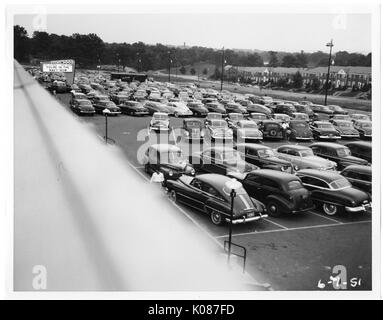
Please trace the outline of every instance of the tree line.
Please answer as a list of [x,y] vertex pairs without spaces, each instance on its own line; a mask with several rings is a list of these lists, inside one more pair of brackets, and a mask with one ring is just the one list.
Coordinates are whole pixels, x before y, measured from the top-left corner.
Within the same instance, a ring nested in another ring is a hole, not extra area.
[[[288,67],[326,66],[328,62],[328,54],[320,51],[312,53],[306,53],[302,51],[294,54],[271,51],[266,52],[242,51],[228,49],[222,50],[197,46],[189,47],[171,47],[160,44],[150,45],[141,42],[131,43],[106,43],[97,35],[93,33],[85,35],[76,33],[69,36],[37,31],[29,35],[24,27],[18,25],[14,27],[14,58],[20,62],[30,62],[34,60],[46,60],[70,58],[75,59],[78,67],[89,68],[94,68],[98,65],[115,65],[132,67],[140,71],[167,69],[169,65],[180,68],[202,61],[213,64],[220,68],[223,56],[226,65],[257,67],[263,66],[265,62],[274,67],[280,66]],[[343,51],[335,53],[335,65],[346,66],[371,66],[371,52],[367,55]]]

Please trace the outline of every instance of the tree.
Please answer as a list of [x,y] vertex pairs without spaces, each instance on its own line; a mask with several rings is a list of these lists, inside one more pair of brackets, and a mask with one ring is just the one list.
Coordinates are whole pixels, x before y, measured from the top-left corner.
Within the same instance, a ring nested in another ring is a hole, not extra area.
[[303,78],[299,71],[295,73],[293,77],[293,87],[296,88],[301,88],[303,85]]
[[203,70],[203,75],[207,75],[208,74],[208,70],[209,69],[205,68]]
[[29,40],[27,32],[25,28],[21,26],[17,25],[15,26],[14,27],[14,58],[19,61],[24,61],[27,59],[29,52]]
[[197,74],[196,73],[196,70],[193,68],[190,69],[190,74],[193,75]]
[[290,54],[287,55],[283,57],[281,66],[284,67],[295,67],[297,66],[297,62],[296,57]]
[[186,70],[184,66],[182,66],[179,70],[182,75],[183,73],[183,76],[186,72]]
[[267,64],[271,67],[278,67],[279,65],[278,57],[277,56],[277,52],[273,51],[270,51],[268,52],[269,56],[269,64]]
[[264,64],[262,57],[258,54],[257,53],[254,53],[247,55],[245,61],[245,65],[248,66],[255,67],[259,66],[263,66]]
[[296,66],[302,68],[306,68],[307,66],[308,61],[307,56],[302,50],[300,53],[295,55],[296,62]]
[[211,77],[213,80],[217,80],[221,78],[221,72],[219,68],[217,67],[216,66],[214,73]]

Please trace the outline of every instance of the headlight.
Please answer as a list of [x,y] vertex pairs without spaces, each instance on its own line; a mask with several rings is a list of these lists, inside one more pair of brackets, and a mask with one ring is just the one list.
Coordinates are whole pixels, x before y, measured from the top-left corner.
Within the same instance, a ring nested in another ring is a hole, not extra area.
[[280,170],[284,172],[288,170],[288,167],[287,166],[283,166],[279,169],[282,169]]
[[294,165],[293,168],[296,172],[297,171],[299,170],[299,167],[296,165]]
[[173,176],[174,173],[171,169],[169,172],[169,176]]
[[204,137],[205,133],[203,130],[201,133],[201,137]]
[[192,174],[190,175],[195,175],[195,170],[193,167],[190,172]]
[[189,132],[187,131],[185,131],[185,136],[189,136]]

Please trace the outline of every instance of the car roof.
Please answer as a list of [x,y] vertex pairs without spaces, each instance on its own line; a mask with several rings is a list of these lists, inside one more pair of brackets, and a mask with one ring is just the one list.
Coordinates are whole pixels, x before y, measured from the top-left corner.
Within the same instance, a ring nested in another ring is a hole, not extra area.
[[182,150],[178,147],[179,146],[168,144],[154,144],[149,147],[150,148],[155,149],[159,152],[167,152],[172,151],[177,152]]
[[340,119],[335,121],[338,123],[352,123],[352,121],[350,120]]
[[372,173],[372,169],[371,166],[359,165],[350,165],[343,169],[343,171],[356,171],[367,174],[371,174]]
[[268,119],[261,122],[264,124],[268,124],[272,123],[280,125],[280,122],[276,120],[270,119]]
[[212,146],[214,147],[210,147],[203,149],[202,153],[203,152],[204,152],[208,150],[222,151],[231,151],[236,150],[231,147],[225,146]]
[[269,169],[259,169],[251,172],[251,174],[264,177],[273,179],[274,181],[283,182],[288,181],[299,180],[299,178],[295,175],[288,173],[280,171]]
[[239,120],[238,123],[245,124],[243,123],[248,123],[254,125],[256,124],[251,120],[242,119],[244,120]]
[[314,121],[315,124],[332,124],[328,121]]
[[353,145],[372,148],[372,143],[367,141],[352,141],[354,142],[349,142],[345,144],[346,146]]
[[356,123],[363,123],[361,124],[366,123],[372,123],[372,121],[368,120],[357,120]]
[[298,145],[288,144],[290,145],[282,145],[277,148],[278,149],[283,147],[284,148],[288,148],[290,149],[299,151],[300,150],[307,150],[309,147],[301,145],[296,144]]
[[202,121],[196,118],[190,118],[182,120],[185,122],[183,123],[194,122],[200,122],[198,123],[202,124]]
[[214,187],[218,189],[222,188],[226,182],[231,180],[232,179],[228,177],[220,174],[209,173],[207,174],[201,174],[195,177],[198,179],[202,181],[210,184]]
[[304,120],[295,119],[290,121],[290,125],[293,124],[299,123],[303,123],[307,124],[307,122],[308,121]]
[[154,111],[153,116],[157,115],[161,115],[168,116],[168,114],[163,112],[155,112]]
[[326,170],[308,169],[301,169],[303,170],[299,170],[297,173],[298,176],[303,175],[310,176],[314,177],[319,178],[329,183],[334,182],[332,181],[337,180],[342,177],[338,172],[330,170]]

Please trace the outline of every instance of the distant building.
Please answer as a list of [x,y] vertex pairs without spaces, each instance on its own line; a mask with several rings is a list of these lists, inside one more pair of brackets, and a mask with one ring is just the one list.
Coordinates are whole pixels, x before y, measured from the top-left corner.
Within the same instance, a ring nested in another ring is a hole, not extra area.
[[[325,84],[327,76],[327,67],[305,68],[268,67],[270,66],[256,67],[227,66],[230,68],[225,68],[225,73],[232,77],[233,75],[250,79],[255,83],[276,82],[280,79],[285,79],[289,82],[291,82],[294,76],[298,71],[302,76],[304,85],[313,81],[316,77],[322,85]],[[331,66],[329,78],[329,83],[333,85],[334,88],[349,87],[356,87],[360,89],[365,85],[371,83],[371,67],[347,66]]]

